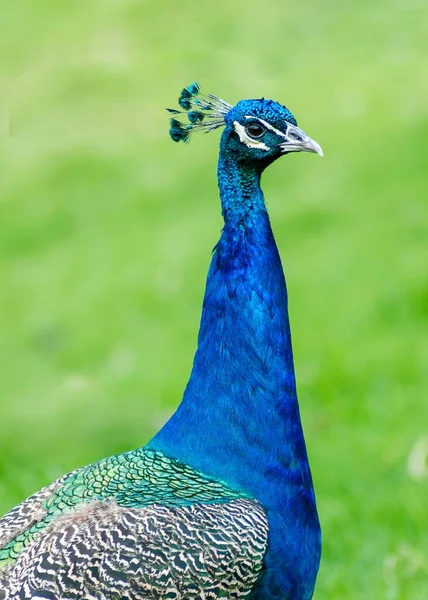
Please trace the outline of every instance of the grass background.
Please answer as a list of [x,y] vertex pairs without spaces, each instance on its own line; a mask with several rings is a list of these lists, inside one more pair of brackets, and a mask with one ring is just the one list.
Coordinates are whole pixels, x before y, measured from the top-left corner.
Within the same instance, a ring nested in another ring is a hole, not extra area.
[[209,7],[195,1],[75,0],[72,4],[50,0],[21,0],[1,4],[0,41],[0,513],[64,472],[101,457],[142,445],[178,403],[192,363],[207,264],[221,227],[215,172],[219,133],[200,137],[187,147],[170,143],[165,106],[174,105],[181,87],[197,78],[207,90],[234,102],[243,97],[268,96],[288,104],[301,126],[324,146],[325,160],[309,155],[290,156],[271,167],[264,177],[265,191],[288,282],[300,402],[324,532],[324,553],[315,598],[408,600],[426,599],[428,575],[428,354],[427,53],[428,5],[422,0],[361,0],[353,6],[336,0],[217,2]]

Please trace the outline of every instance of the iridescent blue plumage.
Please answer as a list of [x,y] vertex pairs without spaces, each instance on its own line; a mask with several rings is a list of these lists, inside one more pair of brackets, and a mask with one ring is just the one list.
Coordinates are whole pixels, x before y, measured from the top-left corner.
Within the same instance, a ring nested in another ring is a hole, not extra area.
[[233,107],[215,96],[201,94],[198,83],[183,89],[179,99],[181,110],[171,109],[170,135],[174,141],[188,141],[193,133],[223,127],[217,175],[225,227],[214,250],[208,274],[197,349],[190,379],[178,410],[145,447],[111,457],[73,471],[30,497],[0,520],[0,600],[60,600],[64,598],[110,600],[195,600],[220,598],[262,600],[311,600],[321,553],[320,529],[297,399],[285,281],[260,184],[262,171],[281,155],[296,151],[322,152],[318,144],[297,127],[296,119],[286,107],[267,99],[243,100]]

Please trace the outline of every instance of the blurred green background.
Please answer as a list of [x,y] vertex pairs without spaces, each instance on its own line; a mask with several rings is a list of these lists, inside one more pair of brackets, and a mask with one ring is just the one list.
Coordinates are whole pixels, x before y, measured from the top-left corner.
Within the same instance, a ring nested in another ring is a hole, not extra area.
[[165,106],[174,106],[181,87],[197,78],[205,89],[233,103],[243,97],[272,97],[290,106],[301,126],[323,146],[325,158],[299,154],[279,161],[264,176],[264,187],[288,282],[300,402],[324,532],[324,553],[315,599],[418,600],[427,597],[428,569],[428,271],[427,116],[428,4],[423,0],[361,0],[353,5],[335,0],[218,2],[208,5],[194,1],[77,0],[68,3],[49,0],[21,0],[2,4],[0,24],[0,279],[0,513],[68,470],[110,454],[143,445],[179,402],[192,362],[207,266],[221,227],[215,172],[219,133],[198,137],[187,147],[170,143]]

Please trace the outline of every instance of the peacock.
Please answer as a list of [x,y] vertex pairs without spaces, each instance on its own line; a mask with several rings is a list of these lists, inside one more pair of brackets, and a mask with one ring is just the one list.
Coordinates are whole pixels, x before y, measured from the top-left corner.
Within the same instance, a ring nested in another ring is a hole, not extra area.
[[260,184],[262,171],[281,156],[297,151],[322,153],[321,147],[300,128],[289,108],[265,98],[241,100],[233,106],[211,94],[204,95],[196,82],[182,89],[177,109],[169,109],[171,140],[187,142],[197,131],[208,132],[223,127],[217,171],[224,227],[213,252],[207,278],[197,347],[191,374],[178,409],[147,445],[72,471],[28,498],[0,519],[0,600],[209,600],[219,598],[261,600],[311,600],[321,555],[321,534],[312,480],[298,406],[284,275]]

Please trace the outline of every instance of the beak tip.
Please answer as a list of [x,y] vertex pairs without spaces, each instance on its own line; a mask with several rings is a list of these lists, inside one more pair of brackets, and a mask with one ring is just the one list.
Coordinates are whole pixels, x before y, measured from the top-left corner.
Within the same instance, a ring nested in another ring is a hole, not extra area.
[[313,140],[312,139],[312,143],[313,151],[317,153],[320,157],[324,157],[324,153],[321,147],[318,143]]

